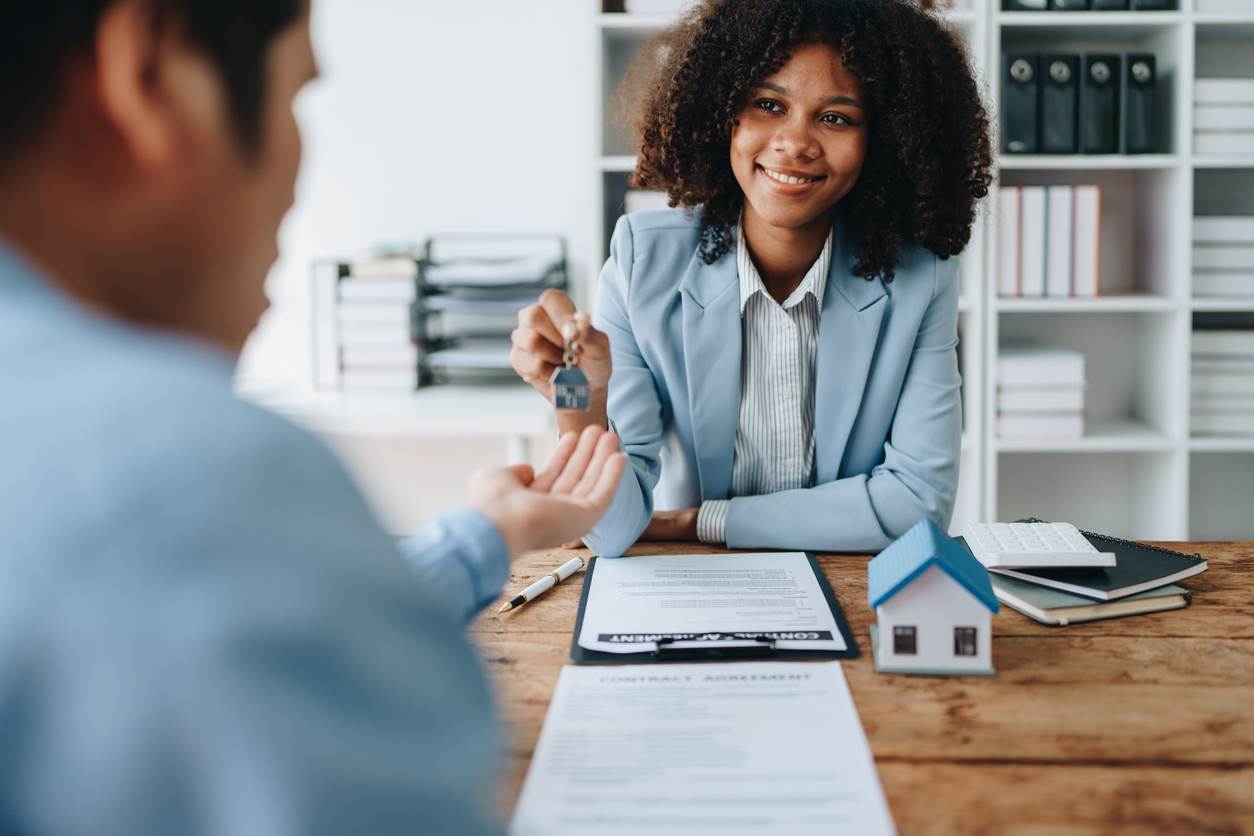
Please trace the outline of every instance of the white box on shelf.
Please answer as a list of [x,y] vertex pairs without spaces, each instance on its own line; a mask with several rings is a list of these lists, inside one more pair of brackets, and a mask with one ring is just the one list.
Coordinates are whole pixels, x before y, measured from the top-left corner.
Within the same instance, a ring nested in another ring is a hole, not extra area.
[[1205,412],[1201,413],[1194,411],[1191,416],[1191,429],[1193,434],[1216,435],[1232,435],[1249,436],[1254,435],[1254,411],[1246,412]]
[[411,369],[346,369],[342,372],[340,385],[342,389],[353,391],[409,391],[417,388],[417,368]]
[[1046,258],[1046,227],[1048,220],[1046,208],[1046,188],[1042,186],[1023,186],[1021,191],[1020,280],[1020,294],[1025,297],[1042,297],[1045,292]]
[[342,301],[381,302],[413,302],[417,297],[417,288],[415,280],[402,277],[380,277],[364,279],[342,279],[339,288],[339,297]]
[[1195,0],[1195,11],[1199,13],[1253,13],[1250,0]]
[[1244,244],[1254,245],[1254,215],[1217,215],[1213,216],[1195,216],[1193,220],[1193,235],[1195,243]]
[[1192,352],[1195,357],[1199,355],[1231,355],[1242,358],[1254,358],[1254,330],[1194,330],[1193,335]]
[[1193,295],[1198,296],[1223,296],[1254,297],[1254,271],[1195,271],[1193,275]]
[[336,319],[341,327],[370,326],[409,328],[411,314],[409,304],[387,303],[367,303],[348,301],[342,301],[336,311]]
[[1041,346],[1003,345],[998,352],[996,381],[1002,387],[1080,386],[1085,386],[1085,356],[1080,352],[1064,348]]
[[1246,105],[1199,105],[1195,108],[1194,117],[1194,129],[1204,131],[1254,130],[1254,103]]
[[396,368],[409,369],[416,368],[419,357],[418,347],[411,343],[394,344],[380,343],[378,344],[347,344],[342,347],[341,352],[343,368],[346,372],[356,368],[369,369]]
[[399,325],[391,324],[387,325],[379,324],[343,324],[339,327],[338,340],[340,346],[377,346],[383,344],[405,344],[410,342],[412,338],[410,327],[407,322]]
[[1195,79],[1195,105],[1212,104],[1254,104],[1254,78],[1228,77],[1205,77]]
[[1074,196],[1073,288],[1075,297],[1094,298],[1100,294],[1101,226],[1101,188],[1096,185],[1080,185],[1075,187]]
[[1228,270],[1243,271],[1254,270],[1254,244],[1247,245],[1202,245],[1194,247],[1192,265],[1194,269]]
[[1072,280],[1073,252],[1073,204],[1074,196],[1072,187],[1065,185],[1048,186],[1047,195],[1047,225],[1045,295],[1054,298],[1069,298],[1073,295]]
[[1054,387],[1012,388],[999,388],[997,392],[997,411],[1002,414],[1017,413],[1071,413],[1083,411],[1085,386],[1056,386]]
[[1202,372],[1194,370],[1192,377],[1191,393],[1193,398],[1202,397],[1220,397],[1232,395],[1254,395],[1254,372],[1234,372],[1212,371]]
[[1194,150],[1197,155],[1247,155],[1254,156],[1254,130],[1242,132],[1195,132],[1194,139]]
[[998,198],[998,236],[997,240],[998,252],[998,274],[996,279],[999,294],[1003,297],[1017,297],[1021,295],[1020,253],[1021,220],[1020,216],[1022,197],[1020,186],[1004,186],[999,189]]
[[997,416],[997,436],[1003,439],[1035,439],[1068,440],[1082,438],[1084,433],[1084,424],[1083,415],[1079,413],[1069,414],[1014,414]]

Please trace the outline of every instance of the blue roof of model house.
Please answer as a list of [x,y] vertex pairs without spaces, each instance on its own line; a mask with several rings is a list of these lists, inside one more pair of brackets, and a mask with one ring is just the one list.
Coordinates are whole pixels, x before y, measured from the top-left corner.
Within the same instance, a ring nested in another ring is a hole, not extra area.
[[930,520],[925,518],[891,544],[868,564],[868,595],[870,606],[874,609],[911,583],[931,566],[938,566],[994,613],[1000,609],[986,569],[964,546],[946,535]]

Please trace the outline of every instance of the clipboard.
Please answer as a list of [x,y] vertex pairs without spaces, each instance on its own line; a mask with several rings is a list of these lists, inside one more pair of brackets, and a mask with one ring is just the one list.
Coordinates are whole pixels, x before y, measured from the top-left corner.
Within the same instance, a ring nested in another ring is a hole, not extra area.
[[577,616],[571,642],[570,657],[572,662],[579,665],[655,664],[673,662],[768,660],[824,660],[857,658],[859,654],[857,643],[853,638],[844,614],[832,590],[813,553],[807,551],[805,555],[834,618],[838,631],[847,647],[843,650],[776,649],[774,640],[763,638],[755,639],[756,644],[749,646],[721,646],[716,642],[710,642],[710,647],[670,647],[665,638],[651,651],[623,653],[589,650],[579,645],[587,602],[595,569],[601,557],[592,557],[585,569]]

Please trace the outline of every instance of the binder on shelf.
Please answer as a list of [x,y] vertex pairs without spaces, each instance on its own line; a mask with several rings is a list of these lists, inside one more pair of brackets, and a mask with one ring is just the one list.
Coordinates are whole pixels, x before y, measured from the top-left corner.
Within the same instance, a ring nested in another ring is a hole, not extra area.
[[1120,57],[1116,55],[1084,55],[1080,93],[1079,124],[1081,153],[1089,154],[1113,154],[1119,152],[1119,99]]
[[1041,62],[1046,70],[1041,81],[1040,152],[1050,154],[1071,154],[1077,152],[1077,118],[1079,79],[1079,55],[1044,55]]
[[1009,11],[1045,11],[1048,7],[1048,0],[1004,0],[1003,9]]
[[1088,0],[1050,0],[1049,9],[1057,11],[1077,11],[1086,10],[1090,7]]
[[1078,185],[1074,188],[1073,221],[1074,236],[1073,245],[1073,273],[1072,280],[1074,295],[1080,298],[1095,298],[1100,294],[1101,218],[1101,188],[1095,185]]
[[1021,188],[1017,186],[1002,186],[998,194],[998,270],[997,283],[999,296],[1008,298],[1021,296],[1020,250],[1021,232]]
[[1025,154],[1037,153],[1038,148],[1038,128],[1040,84],[1038,79],[1040,56],[1032,53],[1007,53],[1004,59],[1002,103],[1002,135],[1003,149],[1006,153]]
[[680,642],[670,637],[663,636],[654,642],[654,649],[642,652],[616,653],[587,649],[578,644],[584,623],[589,595],[597,563],[603,558],[595,557],[589,561],[585,573],[570,650],[570,658],[575,664],[584,665],[652,664],[670,662],[712,661],[736,659],[846,659],[857,658],[859,654],[857,644],[853,638],[844,614],[813,553],[806,552],[806,556],[845,645],[845,650],[777,649],[775,639],[763,637],[753,639],[751,645],[730,647],[711,642],[708,647],[675,646]]
[[1092,9],[1097,11],[1128,10],[1128,0],[1092,0]]
[[1047,210],[1046,186],[1025,186],[1021,188],[1020,243],[1020,260],[1019,271],[1021,295],[1025,297],[1040,297],[1045,295]]
[[1123,119],[1124,151],[1129,154],[1152,153],[1158,150],[1156,136],[1156,97],[1157,77],[1155,55],[1146,53],[1128,53],[1124,58]]
[[1141,11],[1164,11],[1172,9],[1172,0],[1131,0],[1131,6],[1132,10]]

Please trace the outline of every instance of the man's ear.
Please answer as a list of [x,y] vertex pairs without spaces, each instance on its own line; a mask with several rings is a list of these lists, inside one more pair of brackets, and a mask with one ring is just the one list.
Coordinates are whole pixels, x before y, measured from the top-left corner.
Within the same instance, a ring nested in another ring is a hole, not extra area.
[[160,80],[163,45],[161,39],[172,35],[164,32],[152,6],[139,0],[121,0],[108,5],[103,15],[95,38],[95,57],[102,114],[130,153],[132,162],[142,168],[159,168],[168,165],[175,155],[178,130],[168,103],[164,101]]

